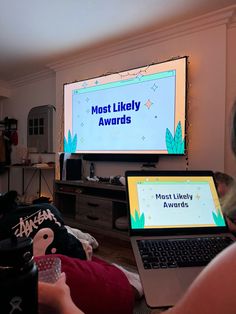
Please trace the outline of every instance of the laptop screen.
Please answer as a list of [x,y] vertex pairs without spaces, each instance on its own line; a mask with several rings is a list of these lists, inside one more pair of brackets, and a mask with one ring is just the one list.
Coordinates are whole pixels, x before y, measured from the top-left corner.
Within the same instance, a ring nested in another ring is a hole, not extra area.
[[130,225],[131,229],[149,229],[178,228],[204,228],[225,227],[226,225],[221,208],[217,192],[214,181],[213,176],[209,175],[169,175],[137,175],[129,175],[127,172],[126,179],[130,216]]

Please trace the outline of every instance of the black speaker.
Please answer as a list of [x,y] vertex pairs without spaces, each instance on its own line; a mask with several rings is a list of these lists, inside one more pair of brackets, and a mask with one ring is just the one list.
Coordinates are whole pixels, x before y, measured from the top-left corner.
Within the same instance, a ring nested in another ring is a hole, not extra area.
[[67,159],[66,162],[66,180],[81,180],[82,172],[82,160],[80,159]]
[[62,180],[63,165],[64,161],[64,153],[60,153],[59,158],[60,172],[60,180]]

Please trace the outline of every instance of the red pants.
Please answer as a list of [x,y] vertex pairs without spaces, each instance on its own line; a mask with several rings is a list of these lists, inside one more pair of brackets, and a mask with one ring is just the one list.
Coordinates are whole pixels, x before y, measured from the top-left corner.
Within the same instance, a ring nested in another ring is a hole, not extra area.
[[[114,266],[106,262],[94,257],[92,261],[81,260],[77,258],[73,258],[62,255],[49,255],[61,258],[62,268],[62,272],[65,272],[66,276],[66,281],[70,288],[73,301],[81,310],[87,314],[133,314],[134,298],[132,288],[123,272]],[[41,259],[45,257],[37,257]]]

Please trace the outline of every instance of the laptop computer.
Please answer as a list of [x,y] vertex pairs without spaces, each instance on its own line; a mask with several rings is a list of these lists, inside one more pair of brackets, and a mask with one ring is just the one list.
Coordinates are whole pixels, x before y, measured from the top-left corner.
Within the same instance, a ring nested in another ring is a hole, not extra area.
[[[144,291],[147,305],[152,308],[173,306],[183,294],[195,278],[218,251],[235,241],[234,237],[229,231],[225,220],[223,216],[214,180],[212,171],[127,171],[125,175],[129,215],[130,237],[133,250]],[[223,241],[219,249],[215,250],[215,242]],[[203,242],[206,247],[198,251],[198,245]],[[190,252],[184,246],[190,247]],[[191,257],[193,251],[195,256]]]

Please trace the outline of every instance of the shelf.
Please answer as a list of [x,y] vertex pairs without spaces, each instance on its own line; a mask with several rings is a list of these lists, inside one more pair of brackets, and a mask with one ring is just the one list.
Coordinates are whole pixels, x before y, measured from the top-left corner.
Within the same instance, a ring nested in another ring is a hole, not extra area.
[[115,226],[115,220],[120,217],[127,215],[126,191],[124,186],[119,186],[106,183],[91,182],[79,180],[80,181],[65,181],[55,180],[54,185],[54,202],[57,208],[61,211],[65,221],[68,221],[70,225],[84,230],[98,232],[111,236],[118,237],[124,239],[128,239],[128,231],[118,230]]

